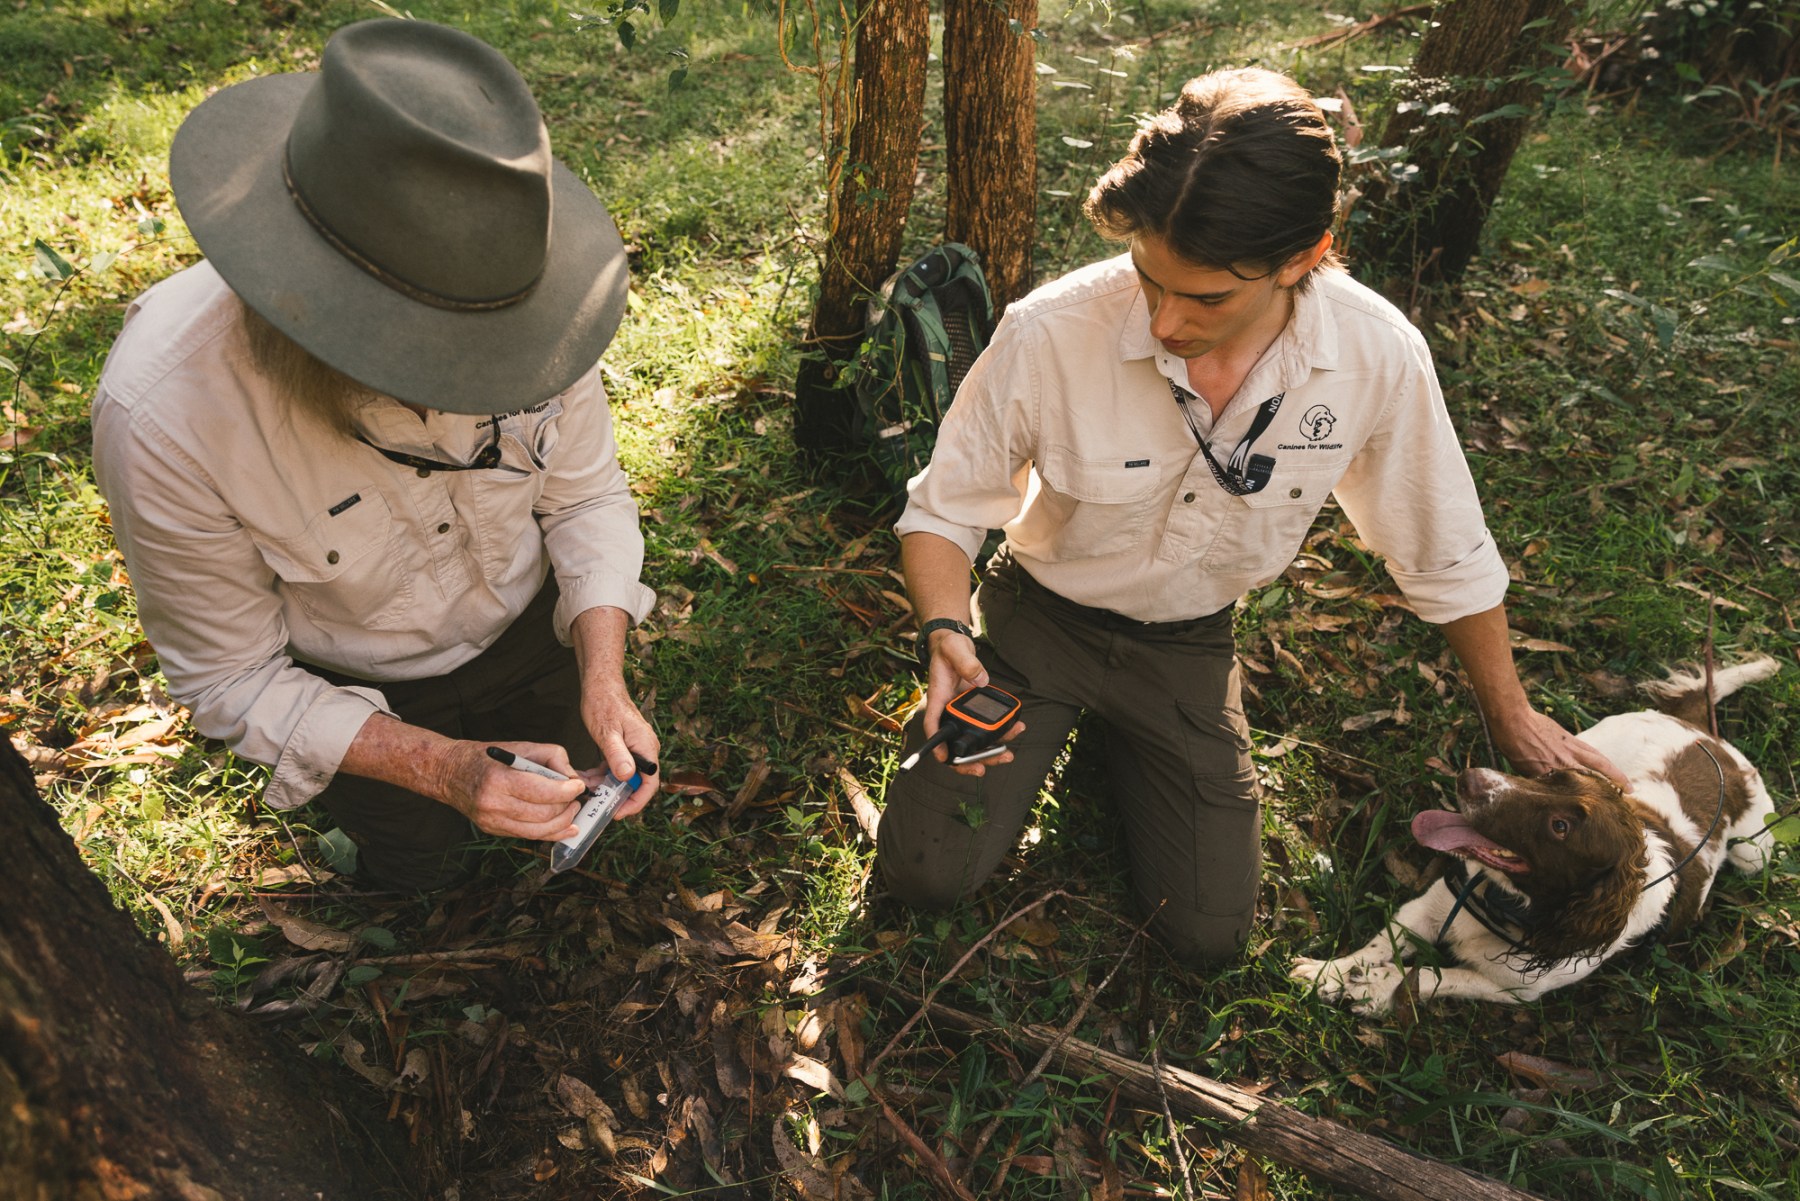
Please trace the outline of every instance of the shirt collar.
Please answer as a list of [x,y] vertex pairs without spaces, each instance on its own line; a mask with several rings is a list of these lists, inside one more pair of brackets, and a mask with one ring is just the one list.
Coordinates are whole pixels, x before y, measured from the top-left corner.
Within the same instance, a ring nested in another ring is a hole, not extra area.
[[[1327,283],[1322,272],[1315,276],[1311,287],[1295,293],[1294,314],[1277,342],[1273,353],[1281,358],[1282,375],[1289,385],[1303,381],[1311,369],[1336,369],[1339,355],[1337,324],[1321,293]],[[1148,310],[1141,288],[1136,288],[1122,318],[1118,341],[1118,351],[1122,362],[1156,357],[1159,345],[1150,334]]]

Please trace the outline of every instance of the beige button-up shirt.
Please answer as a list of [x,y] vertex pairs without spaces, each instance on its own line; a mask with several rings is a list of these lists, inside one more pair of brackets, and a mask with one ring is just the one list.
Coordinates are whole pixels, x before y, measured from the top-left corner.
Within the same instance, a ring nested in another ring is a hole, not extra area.
[[1449,420],[1424,339],[1393,306],[1343,272],[1323,272],[1298,296],[1289,325],[1249,374],[1215,424],[1204,401],[1186,405],[1221,466],[1226,463],[1269,396],[1285,394],[1275,417],[1251,449],[1276,459],[1270,482],[1254,495],[1231,495],[1216,481],[1170,390],[1171,382],[1187,389],[1186,364],[1152,339],[1147,311],[1130,257],[1123,256],[1075,271],[1013,304],[946,415],[930,465],[912,480],[899,534],[926,531],[948,538],[974,557],[990,529],[1002,529],[1014,558],[1040,583],[1069,599],[1145,621],[1183,620],[1210,614],[1278,576],[1291,562],[1328,495],[1335,498],[1421,617],[1440,624],[1501,604],[1509,576],[1485,523],[1469,469]]
[[592,606],[616,606],[641,621],[655,597],[639,580],[643,549],[636,508],[617,458],[610,416],[596,370],[555,398],[491,418],[431,412],[423,419],[391,399],[369,399],[355,416],[360,431],[373,444],[448,462],[468,463],[498,435],[502,466],[485,470],[420,473],[293,411],[250,364],[236,299],[210,265],[202,263],[158,284],[127,309],[125,326],[108,359],[93,402],[95,469],[134,587],[141,620],[176,698],[191,708],[196,728],[273,769],[265,798],[276,809],[300,805],[326,786],[367,717],[387,706],[377,688],[337,688],[295,662],[322,665],[372,682],[442,675],[478,655],[525,608],[553,566],[561,593],[554,627],[566,643],[573,617]]

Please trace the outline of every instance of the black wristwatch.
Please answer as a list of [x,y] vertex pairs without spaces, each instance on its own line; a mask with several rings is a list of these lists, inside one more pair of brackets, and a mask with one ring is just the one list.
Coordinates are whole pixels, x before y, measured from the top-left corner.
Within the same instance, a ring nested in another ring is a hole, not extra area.
[[920,625],[916,641],[916,653],[921,669],[928,671],[930,660],[930,635],[937,630],[949,629],[973,639],[973,632],[967,624],[953,618],[934,618]]

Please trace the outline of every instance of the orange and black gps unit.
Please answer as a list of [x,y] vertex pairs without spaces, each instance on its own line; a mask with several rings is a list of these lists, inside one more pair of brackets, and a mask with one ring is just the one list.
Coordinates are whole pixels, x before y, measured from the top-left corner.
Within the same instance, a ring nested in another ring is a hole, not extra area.
[[923,754],[939,744],[945,744],[953,763],[972,762],[1000,749],[996,746],[1015,720],[1022,706],[1018,698],[999,688],[990,685],[970,689],[952,698],[945,706],[937,733],[901,764],[903,771],[914,765]]

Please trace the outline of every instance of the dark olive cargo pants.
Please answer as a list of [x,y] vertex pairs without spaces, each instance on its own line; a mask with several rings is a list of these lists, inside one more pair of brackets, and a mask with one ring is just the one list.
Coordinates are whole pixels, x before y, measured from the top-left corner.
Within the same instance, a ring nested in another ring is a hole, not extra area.
[[[1243,946],[1254,911],[1260,872],[1260,815],[1229,609],[1191,621],[1147,624],[1068,601],[1040,585],[1013,562],[1000,557],[986,572],[974,599],[983,629],[977,649],[993,683],[1020,697],[1027,729],[1013,744],[1015,760],[972,779],[927,756],[889,784],[878,840],[878,860],[890,893],[925,909],[948,907],[975,890],[1015,845],[1054,760],[1084,709],[1106,723],[1110,799],[1122,825],[1134,895],[1144,911],[1157,913],[1151,927],[1180,959],[1215,963]],[[908,752],[923,741],[922,718],[915,718],[905,733]]]
[[[552,575],[527,607],[486,651],[445,675],[412,681],[370,682],[309,664],[307,669],[337,684],[379,688],[400,720],[455,738],[486,741],[523,740],[561,744],[579,768],[597,764],[600,755],[580,715],[579,669],[572,649],[557,642],[552,617],[559,594]],[[373,885],[405,892],[425,891],[458,882],[471,867],[472,844],[484,837],[461,813],[450,806],[387,783],[341,773],[315,798],[358,845],[358,877]]]

